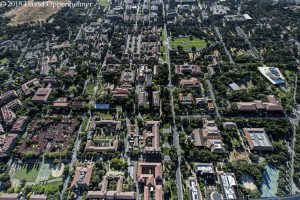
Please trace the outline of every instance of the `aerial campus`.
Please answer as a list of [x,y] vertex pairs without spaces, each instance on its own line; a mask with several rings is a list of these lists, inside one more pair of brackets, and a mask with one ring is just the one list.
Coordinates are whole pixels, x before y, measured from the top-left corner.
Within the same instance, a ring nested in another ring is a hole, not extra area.
[[300,37],[300,0],[75,0],[28,0],[10,1],[2,0],[0,6],[0,200],[244,200],[300,200]]

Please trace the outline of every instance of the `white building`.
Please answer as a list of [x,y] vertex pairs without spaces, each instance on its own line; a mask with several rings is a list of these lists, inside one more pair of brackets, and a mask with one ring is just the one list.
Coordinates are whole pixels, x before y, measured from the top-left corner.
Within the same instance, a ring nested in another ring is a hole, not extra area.
[[237,199],[236,190],[237,183],[235,177],[234,173],[223,173],[219,175],[219,179],[221,186],[223,194],[225,200],[230,200]]

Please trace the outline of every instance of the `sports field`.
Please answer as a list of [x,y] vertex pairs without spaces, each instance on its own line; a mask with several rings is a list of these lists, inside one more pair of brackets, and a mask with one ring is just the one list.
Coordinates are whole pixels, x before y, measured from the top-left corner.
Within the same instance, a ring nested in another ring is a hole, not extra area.
[[[58,168],[47,163],[42,163],[44,164],[39,163],[37,164],[25,164],[17,168],[14,178],[21,180],[23,179],[27,181],[28,182],[36,182],[49,180],[50,176],[52,176],[52,178],[56,178],[61,176],[62,172],[60,168],[58,170]],[[55,172],[55,176],[51,175],[52,171]]]
[[184,50],[185,49],[190,49],[194,46],[197,49],[205,48],[207,45],[207,43],[203,40],[198,38],[194,38],[191,41],[189,37],[180,37],[178,38],[172,39],[170,40],[170,44],[172,48],[177,48],[177,46],[182,46]]
[[40,167],[41,167],[40,164],[24,164],[17,169],[15,173],[15,178],[20,180],[24,179],[29,182],[35,182],[36,179],[38,175]]
[[43,181],[48,180],[49,177],[51,173],[50,165],[45,163],[41,165],[39,172],[37,176],[36,181]]

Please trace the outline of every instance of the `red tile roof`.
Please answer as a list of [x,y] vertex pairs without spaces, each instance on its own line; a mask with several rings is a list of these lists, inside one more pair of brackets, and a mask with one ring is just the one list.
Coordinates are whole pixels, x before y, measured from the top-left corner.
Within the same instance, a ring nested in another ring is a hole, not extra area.
[[89,186],[90,184],[90,180],[92,175],[93,167],[92,165],[88,165],[87,167],[76,167],[75,174],[72,183],[71,182],[71,187],[75,187],[73,186],[79,187],[84,186],[82,187]]

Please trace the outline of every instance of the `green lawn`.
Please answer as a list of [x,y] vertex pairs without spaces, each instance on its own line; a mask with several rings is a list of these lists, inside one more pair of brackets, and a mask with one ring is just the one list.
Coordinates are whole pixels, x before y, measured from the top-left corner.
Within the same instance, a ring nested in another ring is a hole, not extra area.
[[180,38],[175,38],[173,41],[171,38],[170,43],[171,47],[173,48],[177,48],[177,46],[182,46],[184,50],[185,49],[191,49],[194,45],[197,49],[201,48],[205,48],[207,45],[207,43],[203,40],[194,37],[191,41],[189,37],[178,37]]
[[163,41],[164,43],[165,37],[165,30],[163,29],[161,29],[162,36],[161,37],[161,41]]
[[100,6],[108,6],[108,0],[99,0],[98,2]]
[[15,174],[15,178],[20,180],[23,179],[24,179],[29,182],[34,182],[36,179],[40,168],[40,164],[25,164],[16,170]]
[[109,114],[103,113],[102,113],[97,116],[100,116],[102,119],[107,120],[112,120],[113,118],[113,116]]
[[96,85],[93,83],[88,83],[86,87],[86,92],[91,95],[94,93],[94,89]]
[[293,72],[293,71],[288,70],[284,70],[283,73],[284,77],[289,81],[294,82],[295,80],[295,76]]
[[2,58],[4,59],[0,60],[0,64],[3,65],[9,64],[8,63],[8,59],[6,58]]
[[88,117],[85,117],[82,123],[81,130],[81,132],[84,132],[86,129],[89,119]]
[[166,51],[166,49],[164,45],[161,45],[160,48],[161,52],[165,53]]
[[162,151],[165,156],[168,156],[169,154],[170,148],[164,147],[162,147]]
[[163,61],[166,61],[166,50],[164,45],[161,45],[160,47],[160,51],[162,54],[161,58],[162,58]]

